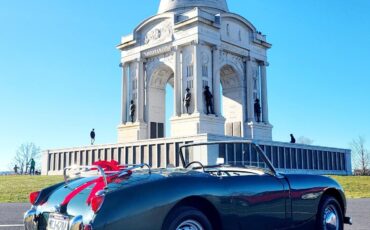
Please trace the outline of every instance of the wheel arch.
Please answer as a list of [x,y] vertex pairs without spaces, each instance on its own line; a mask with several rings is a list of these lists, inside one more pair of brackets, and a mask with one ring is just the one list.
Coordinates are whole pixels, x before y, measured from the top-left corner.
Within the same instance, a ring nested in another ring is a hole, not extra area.
[[346,204],[344,199],[345,199],[341,193],[337,189],[333,188],[329,188],[325,190],[321,197],[319,205],[320,205],[323,200],[323,199],[325,196],[329,196],[333,197],[337,200],[340,205],[342,210],[343,216],[345,216],[346,210]]
[[210,222],[211,222],[213,229],[218,230],[222,229],[222,223],[220,215],[215,206],[207,199],[203,197],[197,196],[191,196],[185,198],[181,200],[169,211],[167,215],[168,215],[174,210],[179,207],[186,206],[188,206],[196,208],[205,214]]

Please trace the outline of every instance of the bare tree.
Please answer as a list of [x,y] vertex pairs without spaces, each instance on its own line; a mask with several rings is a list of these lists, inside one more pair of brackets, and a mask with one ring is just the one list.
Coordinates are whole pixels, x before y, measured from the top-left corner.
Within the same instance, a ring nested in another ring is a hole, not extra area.
[[33,143],[24,143],[17,149],[16,154],[14,158],[13,163],[19,167],[19,173],[22,174],[28,172],[29,168],[29,163],[32,157],[36,162],[39,162],[40,158],[40,148]]
[[367,148],[366,150],[365,144],[366,140],[363,136],[359,136],[359,137],[353,140],[352,140],[351,144],[352,150],[353,162],[356,170],[359,170],[360,174],[363,175],[367,175],[369,170],[370,162],[370,153]]
[[297,143],[302,144],[308,145],[312,145],[314,141],[313,140],[309,138],[304,136],[300,136],[297,140]]

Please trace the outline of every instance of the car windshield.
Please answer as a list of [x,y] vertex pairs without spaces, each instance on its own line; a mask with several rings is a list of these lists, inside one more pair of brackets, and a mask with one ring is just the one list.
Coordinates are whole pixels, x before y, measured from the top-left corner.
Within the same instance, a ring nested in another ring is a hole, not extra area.
[[181,159],[185,168],[192,169],[204,169],[208,171],[214,168],[228,167],[229,168],[245,168],[253,170],[262,171],[268,173],[274,173],[274,170],[269,161],[264,154],[262,149],[256,144],[249,142],[222,142],[218,143],[191,144],[183,146],[180,150]]

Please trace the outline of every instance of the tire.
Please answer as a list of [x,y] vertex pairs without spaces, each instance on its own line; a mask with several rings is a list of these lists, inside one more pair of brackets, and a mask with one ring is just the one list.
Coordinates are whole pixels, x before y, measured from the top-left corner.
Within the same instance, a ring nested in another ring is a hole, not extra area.
[[344,228],[343,212],[340,205],[337,200],[333,197],[329,196],[323,196],[323,197],[319,206],[317,217],[316,225],[318,230],[343,230]]
[[205,214],[204,214],[199,210],[195,208],[187,206],[183,206],[175,209],[169,213],[163,225],[162,230],[181,230],[185,229],[190,230],[212,230],[212,226]]

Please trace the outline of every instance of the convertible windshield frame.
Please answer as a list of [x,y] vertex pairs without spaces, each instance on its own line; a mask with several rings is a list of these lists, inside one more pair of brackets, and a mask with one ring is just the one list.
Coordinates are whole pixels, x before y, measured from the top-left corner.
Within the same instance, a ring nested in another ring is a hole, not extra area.
[[[184,168],[185,168],[187,164],[185,158],[185,153],[184,151],[186,148],[198,146],[223,145],[221,144],[250,144],[256,151],[256,152],[261,158],[267,166],[270,171],[271,171],[273,175],[280,177],[280,175],[277,171],[260,146],[256,143],[250,140],[246,140],[242,141],[224,141],[206,142],[194,143],[182,145],[179,150],[180,159],[182,163]],[[218,165],[214,165],[215,168]],[[210,167],[214,167],[212,166],[207,166]]]

